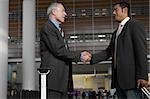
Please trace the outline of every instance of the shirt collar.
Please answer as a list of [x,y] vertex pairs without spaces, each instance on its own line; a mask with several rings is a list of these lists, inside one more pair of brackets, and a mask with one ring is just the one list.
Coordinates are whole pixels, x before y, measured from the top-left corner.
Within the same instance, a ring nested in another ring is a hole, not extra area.
[[52,19],[48,19],[59,29],[59,25],[60,23],[56,20]]
[[121,22],[120,24],[122,25],[126,25],[124,24],[131,18],[127,17],[122,21]]

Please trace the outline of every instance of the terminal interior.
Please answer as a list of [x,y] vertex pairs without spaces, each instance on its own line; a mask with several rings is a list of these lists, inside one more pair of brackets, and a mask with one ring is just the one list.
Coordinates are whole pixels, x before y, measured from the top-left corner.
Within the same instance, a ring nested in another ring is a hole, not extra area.
[[[105,49],[108,45],[110,41],[113,31],[117,28],[117,24],[114,19],[112,12],[112,4],[120,0],[32,0],[35,1],[35,82],[35,90],[39,91],[39,74],[36,69],[40,67],[40,58],[39,39],[40,41],[39,33],[42,26],[47,20],[46,10],[50,3],[54,1],[59,1],[63,3],[66,9],[68,15],[64,24],[63,25],[66,37],[68,40],[69,47],[71,51],[81,51],[86,50],[92,53],[96,53],[100,51]],[[22,85],[23,81],[22,77],[23,75],[22,71],[23,61],[23,20],[23,4],[25,0],[9,0],[9,22],[8,45],[8,77],[7,75],[8,82],[7,93],[8,97],[12,97],[16,95],[16,92],[22,90]],[[88,63],[84,64],[82,62],[74,63],[73,61],[73,79],[75,91],[79,93],[80,98],[82,92],[94,91],[97,93],[99,89],[105,90],[109,91],[111,89],[110,85],[111,81],[111,58],[106,61],[100,62],[98,64],[92,65]],[[149,9],[149,0],[124,0],[131,4],[131,18],[138,20],[143,24],[147,35],[148,64],[148,68],[150,68],[150,42]]]

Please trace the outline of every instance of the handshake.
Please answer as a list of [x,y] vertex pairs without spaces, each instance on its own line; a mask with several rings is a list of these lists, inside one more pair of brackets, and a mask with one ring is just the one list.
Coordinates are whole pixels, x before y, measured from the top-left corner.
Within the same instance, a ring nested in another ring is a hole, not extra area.
[[92,57],[91,53],[87,52],[89,51],[84,51],[82,52],[81,53],[81,60],[83,63],[90,62],[91,61],[91,57]]

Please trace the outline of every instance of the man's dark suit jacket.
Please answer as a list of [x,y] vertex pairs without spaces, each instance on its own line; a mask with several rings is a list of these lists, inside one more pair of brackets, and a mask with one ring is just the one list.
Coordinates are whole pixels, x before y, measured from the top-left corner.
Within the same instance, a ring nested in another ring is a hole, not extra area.
[[[118,68],[115,71],[114,66],[114,56],[115,38],[116,32],[117,30],[113,33],[111,41],[108,47],[104,51],[97,53],[92,56],[91,64],[93,64],[107,59],[110,57],[112,57],[112,88],[116,87],[115,86],[116,80],[117,80],[120,87],[124,89],[129,89],[138,87],[137,86],[137,79],[143,79],[147,80],[148,78],[148,73],[147,60],[146,41],[146,34],[143,27],[137,22],[130,19],[124,26],[124,27],[119,36],[117,42],[117,47],[116,64],[116,68]],[[114,72],[117,70],[117,75],[114,75]]]
[[51,70],[51,71],[47,78],[47,89],[55,90],[56,91],[65,92],[67,91],[69,74],[69,67],[72,61],[76,61],[74,62],[80,61],[80,53],[77,53],[69,51],[65,46],[64,40],[60,32],[56,27],[51,21],[47,21],[41,30],[40,35],[40,41],[41,59],[41,68],[46,68]]

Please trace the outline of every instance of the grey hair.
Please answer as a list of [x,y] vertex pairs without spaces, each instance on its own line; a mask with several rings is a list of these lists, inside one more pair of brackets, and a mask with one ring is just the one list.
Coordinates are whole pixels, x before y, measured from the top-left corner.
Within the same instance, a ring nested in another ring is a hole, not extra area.
[[54,9],[56,9],[56,8],[59,3],[52,3],[47,9],[47,15],[51,14]]

